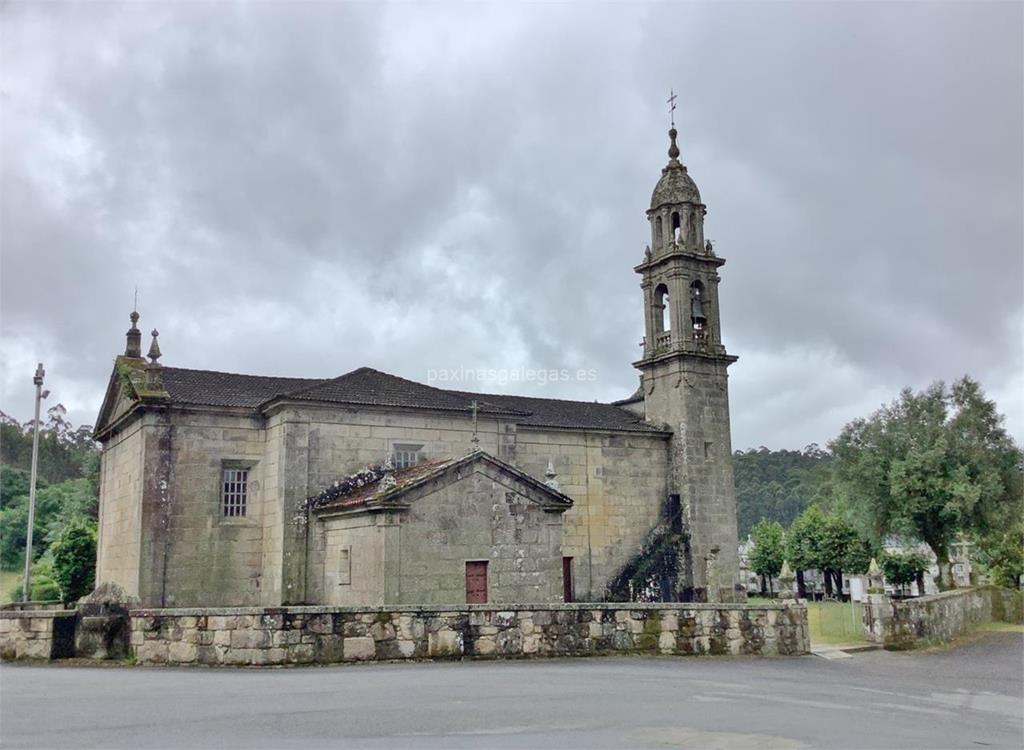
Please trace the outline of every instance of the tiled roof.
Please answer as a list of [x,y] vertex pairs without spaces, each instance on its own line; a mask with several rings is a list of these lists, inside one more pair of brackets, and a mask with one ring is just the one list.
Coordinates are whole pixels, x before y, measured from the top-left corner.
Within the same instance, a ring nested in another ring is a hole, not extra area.
[[559,428],[653,432],[658,431],[632,413],[613,404],[453,391],[433,387],[364,367],[333,379],[311,379],[256,376],[168,367],[163,367],[161,372],[165,389],[173,403],[216,406],[258,408],[278,399],[314,402],[449,411],[468,413],[473,400],[477,401],[481,414],[508,418],[518,424]]
[[516,419],[517,424],[537,426],[590,429],[604,429],[647,432],[656,430],[632,413],[613,404],[505,395],[462,393],[463,397],[515,411],[527,415]]
[[[416,482],[427,477],[441,474],[459,459],[445,459],[427,462],[408,468],[395,470],[394,474],[396,483],[389,492],[400,492]],[[367,500],[379,494],[384,494],[380,489],[380,480],[375,480],[333,500],[319,504],[317,508],[330,508],[335,509],[357,507],[366,504]]]
[[[365,367],[330,380],[320,382],[302,390],[281,394],[292,400],[383,406],[468,411],[472,400],[464,394],[432,387]],[[484,402],[482,397],[478,397],[478,406],[481,413],[516,414],[515,410]]]
[[189,404],[254,408],[277,395],[308,387],[326,381],[315,379],[258,376],[168,367],[162,367],[161,372],[162,382],[172,402]]

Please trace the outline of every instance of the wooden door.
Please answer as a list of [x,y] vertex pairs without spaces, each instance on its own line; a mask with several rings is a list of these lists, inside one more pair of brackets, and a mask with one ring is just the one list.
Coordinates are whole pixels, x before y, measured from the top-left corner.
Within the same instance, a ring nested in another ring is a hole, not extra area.
[[487,570],[488,561],[468,561],[466,564],[466,602],[470,604],[477,603],[487,603],[488,599]]
[[562,557],[563,586],[563,601],[567,603],[572,602],[574,598],[572,571],[572,557]]

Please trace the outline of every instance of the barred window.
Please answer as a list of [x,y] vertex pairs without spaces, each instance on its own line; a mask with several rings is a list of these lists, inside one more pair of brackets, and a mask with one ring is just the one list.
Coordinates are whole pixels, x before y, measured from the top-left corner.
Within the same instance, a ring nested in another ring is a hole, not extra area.
[[424,461],[423,448],[422,444],[393,444],[392,461],[396,469],[403,469],[413,467]]
[[230,468],[223,469],[222,498],[223,516],[228,517],[241,517],[246,516],[248,475],[248,469]]

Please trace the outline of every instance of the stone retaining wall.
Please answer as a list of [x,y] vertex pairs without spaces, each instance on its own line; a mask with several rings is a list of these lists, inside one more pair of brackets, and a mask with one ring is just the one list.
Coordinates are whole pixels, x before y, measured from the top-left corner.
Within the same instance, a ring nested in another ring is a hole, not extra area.
[[1021,592],[991,587],[948,591],[928,596],[906,599],[892,599],[877,595],[871,595],[865,607],[865,626],[870,638],[892,650],[898,650],[951,641],[981,624],[997,620],[1020,623],[1023,618]]
[[0,610],[0,659],[6,660],[19,659],[48,659],[74,656],[74,637],[76,614],[75,610],[48,610]]
[[806,608],[800,605],[630,604],[568,604],[527,606],[465,605],[447,608],[386,607],[377,609],[320,607],[200,609],[148,609],[131,611],[131,650],[139,664],[277,665],[430,658],[479,658],[629,654],[714,654],[797,655],[809,652]]

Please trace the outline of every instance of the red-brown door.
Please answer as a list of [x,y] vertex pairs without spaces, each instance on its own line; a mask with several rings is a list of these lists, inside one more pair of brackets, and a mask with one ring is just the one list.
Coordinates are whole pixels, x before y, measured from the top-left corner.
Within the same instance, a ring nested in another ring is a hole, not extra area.
[[487,603],[488,599],[487,574],[487,561],[470,561],[466,563],[466,602],[471,604],[476,603]]
[[574,597],[572,573],[572,557],[562,557],[563,579],[563,601],[567,603],[574,601]]

